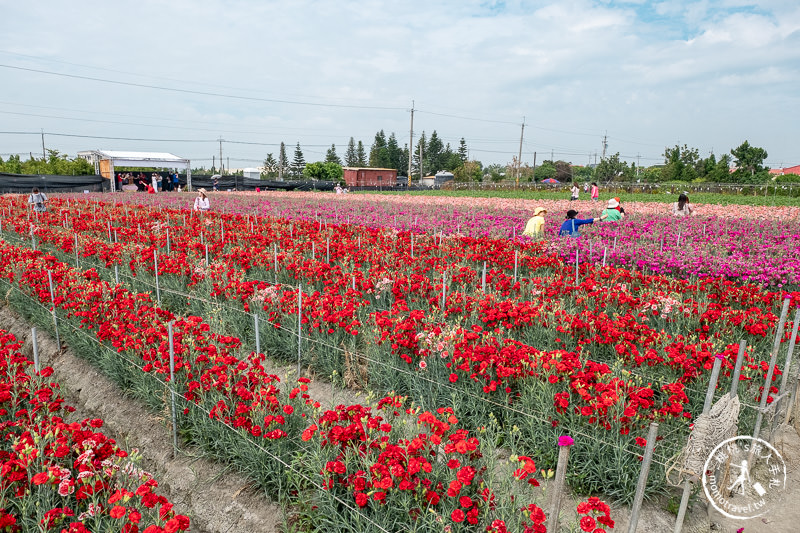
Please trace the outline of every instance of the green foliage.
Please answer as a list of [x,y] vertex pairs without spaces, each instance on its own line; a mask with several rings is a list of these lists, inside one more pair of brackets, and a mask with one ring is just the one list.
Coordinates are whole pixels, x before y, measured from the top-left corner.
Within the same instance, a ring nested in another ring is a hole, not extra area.
[[332,144],[330,148],[327,150],[326,155],[325,161],[329,163],[335,163],[341,167],[342,162],[336,152],[335,144]]
[[483,174],[483,169],[482,164],[478,161],[466,161],[453,171],[455,181],[468,182],[478,182],[482,180]]
[[547,179],[556,179],[557,171],[556,167],[552,161],[545,160],[536,168],[535,173],[535,177],[536,181],[541,181]]
[[493,164],[486,167],[483,175],[493,182],[497,182],[504,179],[506,174],[506,167],[502,165],[497,164]]
[[695,148],[688,148],[687,144],[681,148],[678,144],[673,148],[666,148],[664,153],[665,165],[662,170],[662,181],[683,181],[690,182],[700,177],[699,168],[704,168],[704,163],[699,156],[699,151]]
[[86,160],[82,158],[69,159],[66,154],[62,154],[57,150],[47,150],[47,158],[30,158],[26,161],[22,162],[18,154],[11,155],[7,161],[0,160],[0,172],[5,172],[15,174],[24,174],[65,175],[91,175],[95,173],[93,165]]
[[753,146],[752,147],[746,139],[739,147],[731,150],[737,170],[731,176],[734,183],[762,183],[769,178],[768,167],[763,166],[764,161],[768,155],[765,149]]
[[462,137],[459,142],[459,146],[457,152],[458,155],[462,163],[466,163],[468,160],[468,150],[465,139]]
[[432,173],[445,169],[445,160],[447,159],[447,155],[444,150],[444,146],[436,131],[434,130],[429,139],[427,145],[427,149],[422,156],[426,159],[426,168],[429,168]]
[[264,161],[263,165],[265,169],[265,173],[263,175],[268,178],[275,178],[278,174],[278,164],[274,157],[272,153],[268,153]]
[[367,159],[365,149],[363,144],[361,140],[359,140],[357,145],[356,154],[356,165],[353,166],[366,167],[367,165]]
[[298,178],[302,177],[303,170],[306,164],[299,142],[298,142],[295,149],[294,153],[294,157],[291,165],[291,169],[293,177]]
[[358,156],[356,150],[356,145],[353,137],[350,137],[348,144],[347,150],[345,156],[345,165],[349,167],[353,167],[358,165],[359,161]]
[[312,179],[331,181],[338,181],[342,179],[343,175],[343,170],[340,164],[332,162],[315,162],[306,164],[303,170],[303,176],[307,178]]
[[369,159],[369,166],[376,168],[388,168],[390,164],[389,152],[384,131],[380,130],[376,135],[370,150]]
[[617,153],[601,161],[595,169],[596,180],[605,182],[614,181],[631,181],[635,179],[635,172],[629,167],[627,162],[621,161],[619,155],[619,151]]

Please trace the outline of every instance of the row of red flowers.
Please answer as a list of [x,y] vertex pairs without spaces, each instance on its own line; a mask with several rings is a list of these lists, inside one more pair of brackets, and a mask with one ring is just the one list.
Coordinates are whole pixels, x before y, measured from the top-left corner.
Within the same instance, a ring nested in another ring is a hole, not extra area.
[[69,423],[61,417],[75,410],[65,402],[56,383],[51,381],[52,369],[48,367],[36,372],[33,368],[34,363],[19,352],[21,345],[14,336],[5,331],[0,332],[0,531],[59,530],[63,532],[118,531],[125,533],[170,533],[187,530],[190,523],[186,516],[175,514],[172,503],[156,492],[158,483],[151,475],[137,466],[136,454],[130,454],[101,432],[103,420],[91,419]]

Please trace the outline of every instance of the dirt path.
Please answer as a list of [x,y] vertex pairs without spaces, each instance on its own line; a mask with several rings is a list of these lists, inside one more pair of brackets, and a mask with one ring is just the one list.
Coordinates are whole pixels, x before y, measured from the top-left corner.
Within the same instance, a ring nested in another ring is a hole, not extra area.
[[[284,520],[284,513],[278,505],[253,491],[247,481],[224,466],[201,458],[195,450],[182,448],[177,458],[173,459],[171,434],[162,419],[146,409],[142,404],[120,394],[119,388],[97,372],[93,367],[67,349],[57,354],[55,341],[46,333],[37,328],[37,341],[43,364],[52,366],[55,380],[60,384],[62,392],[68,403],[78,409],[70,417],[76,421],[92,416],[106,421],[102,431],[128,450],[138,448],[144,462],[143,467],[153,473],[160,484],[161,491],[175,506],[176,511],[191,517],[193,532],[207,533],[255,532],[262,533],[277,533]],[[0,328],[7,330],[26,343],[21,352],[32,358],[31,329],[22,318],[5,305],[0,310]]]

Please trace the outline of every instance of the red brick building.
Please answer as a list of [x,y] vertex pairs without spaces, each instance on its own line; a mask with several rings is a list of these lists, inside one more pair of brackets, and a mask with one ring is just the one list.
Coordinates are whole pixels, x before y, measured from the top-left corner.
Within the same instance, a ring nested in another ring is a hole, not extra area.
[[357,167],[344,167],[343,170],[345,183],[348,187],[377,186],[394,187],[397,182],[397,169]]

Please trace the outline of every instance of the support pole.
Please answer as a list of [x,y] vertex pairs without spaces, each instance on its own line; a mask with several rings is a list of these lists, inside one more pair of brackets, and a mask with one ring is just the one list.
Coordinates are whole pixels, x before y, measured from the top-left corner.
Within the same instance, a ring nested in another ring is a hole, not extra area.
[[[722,360],[718,358],[715,358],[711,376],[708,386],[703,408],[702,414],[707,414],[711,408],[721,366]],[[681,533],[685,516],[688,506],[692,485],[691,481],[688,478],[684,480],[682,496],[675,525],[674,529],[674,533]]]
[[518,274],[518,250],[515,250],[514,263],[514,283],[516,286]]
[[157,297],[157,302],[160,307],[161,305],[161,301],[159,281],[158,268],[157,253],[155,248],[153,252],[154,258],[154,263],[155,281]]
[[631,511],[631,516],[628,529],[628,533],[635,533],[637,527],[647,481],[650,465],[652,461],[653,453],[658,431],[658,423],[652,422],[649,428],[645,450],[637,486],[634,500]]
[[205,266],[208,267],[209,265],[209,261],[208,244],[205,244]]
[[301,357],[302,335],[302,288],[299,284],[298,289],[298,328],[297,332],[298,344],[297,377],[301,377]]
[[39,360],[39,356],[37,336],[37,332],[36,327],[31,327],[32,342],[34,362],[34,370],[38,373],[40,369]]
[[259,320],[258,313],[254,313],[253,317],[254,317],[255,342],[256,353],[259,354],[261,353],[260,346],[260,341]]
[[174,370],[175,370],[174,344],[173,327],[173,321],[169,321],[168,326],[169,354],[170,374],[171,409],[173,442],[173,458],[176,458],[178,449],[177,442],[177,428],[176,405],[176,398]]
[[118,286],[119,284],[119,272],[118,265],[114,265],[115,282]]
[[731,398],[735,397],[737,394],[741,369],[743,362],[746,345],[746,341],[742,339],[739,344],[739,350],[738,350],[736,363],[732,379],[731,388],[730,394]]
[[759,408],[757,415],[755,427],[752,435],[754,439],[758,438],[760,433],[763,417],[770,392],[771,383],[783,333],[791,298],[787,295],[784,301],[776,333],[767,375],[765,381]]
[[60,337],[58,329],[58,324],[56,312],[56,305],[54,299],[54,286],[52,278],[52,272],[48,270],[48,276],[50,296],[51,298],[52,312],[56,342],[59,352],[61,349]]
[[549,512],[547,516],[547,531],[551,533],[558,533],[559,523],[559,518],[562,496],[564,489],[566,471],[570,452],[570,446],[560,446],[556,470],[550,503]]
[[[786,388],[791,367],[793,354],[795,348],[798,332],[798,328],[800,325],[800,308],[798,308],[796,312],[786,358],[783,368],[783,373],[779,390],[778,396],[782,397]],[[777,416],[780,412],[782,401],[783,398],[779,398],[776,403],[775,412]]]
[[482,290],[485,294],[486,290],[486,261],[483,262],[482,279]]

